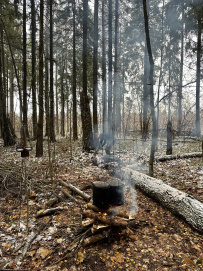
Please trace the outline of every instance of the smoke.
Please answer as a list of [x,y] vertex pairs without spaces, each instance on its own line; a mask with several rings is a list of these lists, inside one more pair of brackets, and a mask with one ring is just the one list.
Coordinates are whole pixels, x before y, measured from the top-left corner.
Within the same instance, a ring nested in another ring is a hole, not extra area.
[[129,198],[130,197],[129,215],[129,218],[134,218],[137,213],[139,209],[137,199],[137,194],[135,188],[130,181],[129,178],[126,178],[125,183],[125,196],[126,194]]

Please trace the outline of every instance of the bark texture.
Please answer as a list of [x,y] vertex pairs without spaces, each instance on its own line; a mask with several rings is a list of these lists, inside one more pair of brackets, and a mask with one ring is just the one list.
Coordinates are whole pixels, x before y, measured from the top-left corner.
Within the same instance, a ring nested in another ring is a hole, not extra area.
[[195,229],[199,231],[199,232],[203,232],[203,204],[191,196],[164,183],[160,180],[146,175],[132,169],[126,167],[119,176],[121,177],[121,175],[126,178],[128,178],[131,182],[133,184],[137,187],[143,192],[156,200],[173,213],[181,217],[189,224]]
[[169,155],[164,156],[160,157],[157,157],[156,160],[158,162],[163,162],[168,160],[183,159],[198,157],[202,157],[202,152],[196,152],[194,153],[187,153],[183,154]]

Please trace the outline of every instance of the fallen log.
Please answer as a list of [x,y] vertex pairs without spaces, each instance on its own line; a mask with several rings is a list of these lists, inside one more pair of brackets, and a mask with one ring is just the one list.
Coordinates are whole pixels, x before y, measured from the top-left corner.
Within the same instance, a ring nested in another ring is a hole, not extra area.
[[91,197],[92,196],[90,196],[76,187],[71,184],[67,183],[62,180],[59,180],[59,183],[67,188],[68,188],[78,194],[87,201],[90,201]]
[[60,196],[52,198],[51,199],[47,201],[44,205],[46,206],[44,207],[51,207],[56,204],[64,200],[66,198],[62,195],[58,195]]
[[37,211],[36,218],[40,218],[46,216],[52,215],[56,213],[56,212],[60,212],[68,209],[66,208],[68,207],[57,207],[55,208],[43,210],[40,210],[38,213]]
[[66,197],[70,198],[70,199],[78,204],[81,204],[81,202],[73,197],[69,192],[63,189],[61,189],[61,190]]
[[130,168],[125,168],[120,172],[115,173],[117,178],[118,176],[124,180],[128,180],[143,192],[156,200],[173,213],[183,218],[189,224],[195,229],[199,231],[199,232],[203,232],[203,204],[197,200],[193,197],[187,194],[164,183],[160,180],[146,175],[134,170]]
[[[112,215],[110,214],[115,215],[120,217],[127,218],[128,220],[129,216],[129,213],[126,211],[118,209],[120,208],[115,207],[111,207],[108,209],[104,211],[109,215]],[[90,209],[96,212],[101,212],[102,210],[96,206],[91,204],[92,203],[88,203],[87,206]]]
[[169,160],[182,159],[193,158],[198,157],[202,157],[202,152],[196,152],[194,153],[187,153],[181,154],[171,155],[167,155],[155,158],[156,161],[159,162],[163,162]]
[[88,210],[84,210],[86,211],[83,211],[83,216],[90,218],[91,218],[100,222],[106,225],[110,225],[110,226],[115,227],[128,228],[126,227],[136,228],[138,226],[139,222],[133,219],[134,220],[126,220],[116,217],[107,217],[107,216],[94,213]]

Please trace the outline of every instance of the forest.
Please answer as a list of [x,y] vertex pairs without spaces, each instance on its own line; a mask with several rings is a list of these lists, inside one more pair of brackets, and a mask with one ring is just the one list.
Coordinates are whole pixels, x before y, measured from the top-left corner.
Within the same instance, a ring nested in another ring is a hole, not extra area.
[[[0,0],[0,270],[122,270],[203,270],[203,131],[203,109],[202,104],[203,60],[203,5],[202,0],[77,0]],[[110,195],[113,188],[118,192],[114,204]]]

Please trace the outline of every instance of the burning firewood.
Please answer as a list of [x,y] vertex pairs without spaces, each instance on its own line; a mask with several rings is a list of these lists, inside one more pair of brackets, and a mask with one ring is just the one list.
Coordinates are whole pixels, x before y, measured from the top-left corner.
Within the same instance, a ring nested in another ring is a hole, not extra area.
[[[104,211],[109,215],[114,215],[125,218],[129,219],[129,213],[126,211],[119,209],[121,208],[115,207],[111,207],[108,209]],[[90,209],[96,212],[101,212],[101,209],[96,206],[91,204],[92,203],[88,203],[87,206]]]
[[95,220],[107,225],[109,225],[113,227],[120,227],[124,228],[128,227],[135,228],[138,226],[138,221],[132,220],[127,220],[123,218],[115,217],[110,217],[100,214],[102,215],[94,213],[88,210],[84,210],[86,211],[83,211],[83,216],[95,219]]
[[91,229],[91,233],[94,234],[96,234],[97,232],[97,234],[110,229],[112,227],[109,225],[105,225],[103,224],[95,225],[95,223]]

